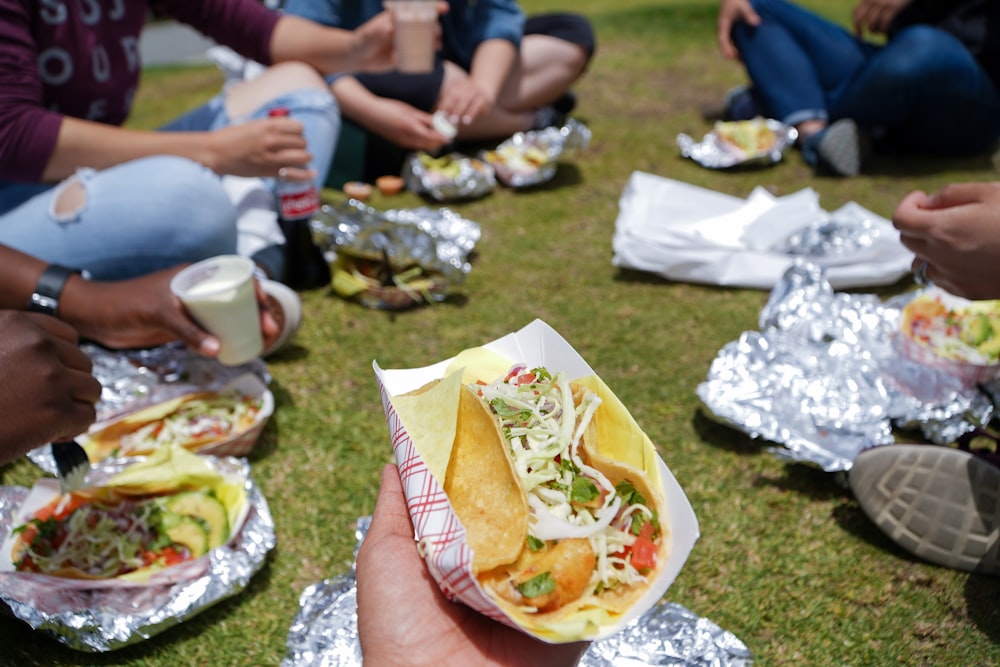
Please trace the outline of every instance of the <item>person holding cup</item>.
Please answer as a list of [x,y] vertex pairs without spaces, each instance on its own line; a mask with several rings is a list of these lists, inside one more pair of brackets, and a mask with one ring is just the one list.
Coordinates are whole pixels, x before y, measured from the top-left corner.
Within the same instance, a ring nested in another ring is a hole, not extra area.
[[[218,336],[205,328],[172,292],[171,281],[185,266],[180,265],[128,280],[106,281],[90,279],[81,271],[47,262],[0,244],[0,310],[33,311],[58,319],[68,325],[82,338],[112,349],[148,348],[178,340],[203,356],[214,358],[220,355],[224,345]],[[266,356],[277,351],[291,339],[301,320],[297,297],[286,287],[255,275],[253,284],[255,323],[251,328],[259,332],[261,344],[260,356]]]
[[[323,183],[340,127],[339,111],[320,72],[388,70],[394,66],[391,17],[384,13],[348,32],[273,11],[255,0],[166,0],[155,4],[159,13],[192,26],[217,42],[268,67],[258,78],[225,86],[219,95],[155,131],[141,131],[125,126],[143,70],[137,45],[150,8],[146,2],[93,3],[0,1],[0,191],[0,242],[51,262],[86,269],[97,279],[120,280],[218,255],[236,253],[253,258],[272,279],[283,278],[283,239],[272,194],[274,179]],[[268,117],[274,107],[288,108],[289,117]]]
[[[592,26],[584,16],[571,13],[555,13],[526,17],[516,0],[447,0],[448,11],[440,15],[441,45],[431,71],[420,72],[402,59],[410,50],[397,41],[399,67],[389,73],[355,73],[327,76],[344,118],[361,127],[367,135],[365,179],[400,171],[406,150],[436,152],[454,140],[472,142],[507,138],[515,133],[559,124],[576,103],[569,90],[585,72],[597,45]],[[285,0],[284,11],[329,26],[353,29],[386,8],[396,13],[396,39],[407,39],[412,24],[398,22],[402,15],[414,16],[419,0],[359,0]]]

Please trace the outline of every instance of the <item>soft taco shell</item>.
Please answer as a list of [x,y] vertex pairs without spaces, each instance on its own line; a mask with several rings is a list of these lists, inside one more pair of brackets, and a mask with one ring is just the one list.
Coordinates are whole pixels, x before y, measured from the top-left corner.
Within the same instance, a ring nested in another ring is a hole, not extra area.
[[[192,403],[201,400],[215,400],[221,397],[231,397],[233,401],[241,401],[246,399],[247,395],[240,393],[223,393],[207,391],[185,394],[142,409],[116,420],[102,429],[87,434],[79,439],[91,462],[99,462],[113,455],[122,448],[122,439],[158,421],[165,420]],[[189,437],[181,441],[169,443],[193,451],[199,451],[211,445],[235,438],[257,425],[263,411],[259,409],[241,416],[230,431],[225,433],[205,434]],[[137,447],[127,452],[126,456],[143,456],[151,453],[156,447]],[[212,453],[224,454],[229,452],[213,452]]]

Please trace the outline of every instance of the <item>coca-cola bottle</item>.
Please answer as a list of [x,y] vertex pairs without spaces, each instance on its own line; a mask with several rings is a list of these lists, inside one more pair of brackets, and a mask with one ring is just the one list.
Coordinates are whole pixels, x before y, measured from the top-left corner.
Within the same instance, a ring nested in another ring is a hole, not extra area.
[[[319,194],[312,181],[291,181],[279,178],[274,182],[279,224],[285,237],[285,273],[283,281],[294,289],[311,289],[329,285],[331,278],[329,266],[321,251],[314,242],[310,222],[320,208]],[[286,108],[274,108],[268,114],[273,117],[290,115]]]

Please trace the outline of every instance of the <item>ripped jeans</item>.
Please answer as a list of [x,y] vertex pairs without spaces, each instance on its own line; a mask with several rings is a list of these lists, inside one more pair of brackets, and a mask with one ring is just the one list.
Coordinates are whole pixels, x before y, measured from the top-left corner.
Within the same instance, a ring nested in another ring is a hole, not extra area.
[[[220,254],[238,253],[256,258],[270,275],[279,277],[283,270],[281,253],[272,250],[285,241],[276,220],[272,179],[221,177],[199,163],[177,156],[159,155],[138,159],[101,170],[84,168],[59,184],[0,183],[0,243],[47,261],[88,271],[95,280],[126,279]],[[325,183],[340,127],[339,110],[333,97],[324,91],[314,89],[290,92],[272,99],[248,118],[265,118],[272,107],[288,107],[291,116],[302,123],[307,144],[314,160],[309,166],[317,171],[317,188]],[[214,130],[229,124],[221,94],[161,129],[165,131]]]

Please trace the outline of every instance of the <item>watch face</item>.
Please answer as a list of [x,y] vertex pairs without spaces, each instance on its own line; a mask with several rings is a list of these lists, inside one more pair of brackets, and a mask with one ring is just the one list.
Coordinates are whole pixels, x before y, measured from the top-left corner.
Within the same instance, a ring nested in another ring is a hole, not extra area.
[[77,270],[55,264],[51,264],[42,272],[31,298],[29,305],[29,310],[40,312],[55,316],[57,314],[61,292],[70,276],[81,273]]
[[51,315],[55,315],[58,307],[58,299],[49,296],[37,293],[32,294],[29,310],[36,312],[40,312]]

